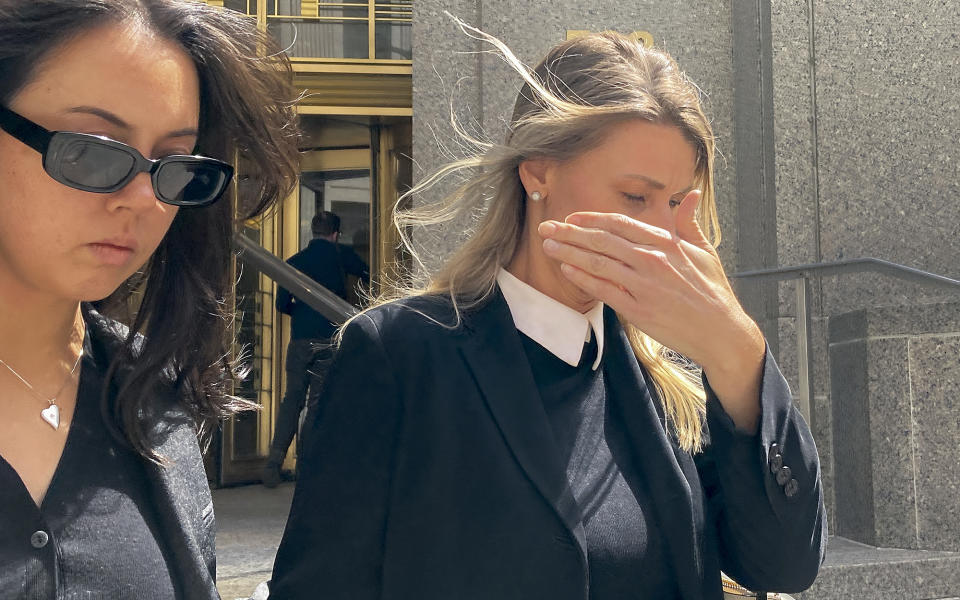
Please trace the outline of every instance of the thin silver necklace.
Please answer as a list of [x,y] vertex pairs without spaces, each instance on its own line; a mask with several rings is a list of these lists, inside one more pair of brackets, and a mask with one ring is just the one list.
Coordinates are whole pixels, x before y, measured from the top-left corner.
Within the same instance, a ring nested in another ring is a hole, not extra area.
[[60,416],[59,408],[56,403],[58,397],[66,386],[76,371],[84,354],[82,348],[71,371],[68,373],[60,387],[53,397],[48,399],[41,395],[30,383],[8,364],[0,358],[0,363],[5,367],[15,376],[35,395],[49,404],[49,406],[40,412],[41,418],[56,431],[59,428]]

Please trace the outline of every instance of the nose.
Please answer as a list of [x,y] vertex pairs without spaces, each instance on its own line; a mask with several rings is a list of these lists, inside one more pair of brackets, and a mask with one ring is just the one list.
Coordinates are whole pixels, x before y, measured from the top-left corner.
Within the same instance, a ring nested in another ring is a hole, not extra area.
[[125,186],[118,191],[108,194],[108,207],[110,211],[124,209],[141,212],[154,207],[160,201],[156,198],[149,173],[139,173]]

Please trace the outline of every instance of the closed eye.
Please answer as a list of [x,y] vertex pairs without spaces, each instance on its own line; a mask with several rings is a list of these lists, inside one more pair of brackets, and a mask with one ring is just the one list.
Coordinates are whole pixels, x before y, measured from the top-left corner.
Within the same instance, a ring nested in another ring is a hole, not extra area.
[[623,194],[626,199],[632,202],[645,203],[646,200],[644,196],[640,195],[635,195],[623,192]]

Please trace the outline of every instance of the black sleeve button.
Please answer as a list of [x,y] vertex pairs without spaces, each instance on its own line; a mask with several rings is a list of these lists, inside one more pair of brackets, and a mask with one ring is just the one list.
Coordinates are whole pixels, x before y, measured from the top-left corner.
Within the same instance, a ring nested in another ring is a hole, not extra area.
[[45,547],[49,541],[49,535],[44,531],[40,530],[35,532],[31,535],[30,541],[32,546],[37,549],[41,549]]
[[784,486],[791,480],[792,474],[791,470],[788,466],[784,466],[780,469],[779,469],[776,475],[776,480],[779,485]]
[[769,458],[770,473],[775,474],[783,467],[783,457],[778,444],[774,443],[770,445]]
[[781,454],[774,454],[770,459],[770,469],[772,474],[776,474],[783,466],[783,459]]
[[799,485],[796,479],[790,479],[784,486],[784,492],[787,497],[791,498],[795,496],[799,490]]

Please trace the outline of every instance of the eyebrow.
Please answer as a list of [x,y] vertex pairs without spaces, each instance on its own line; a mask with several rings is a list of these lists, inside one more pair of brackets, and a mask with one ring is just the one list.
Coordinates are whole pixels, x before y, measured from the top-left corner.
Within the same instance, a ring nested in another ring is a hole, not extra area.
[[628,174],[624,177],[631,179],[638,179],[646,182],[655,188],[660,190],[665,189],[666,185],[656,180],[647,176],[639,174]]
[[[70,113],[89,114],[100,118],[126,131],[130,131],[133,127],[118,116],[109,111],[95,107],[87,106],[78,106],[67,109],[63,112]],[[168,132],[163,138],[192,137],[197,137],[199,133],[196,128],[185,128]]]
[[[656,189],[661,190],[665,189],[666,185],[657,180],[642,174],[628,174],[624,176],[629,179],[636,179],[644,181]],[[671,197],[679,195],[685,195],[697,188],[695,184],[684,190],[671,195]]]

